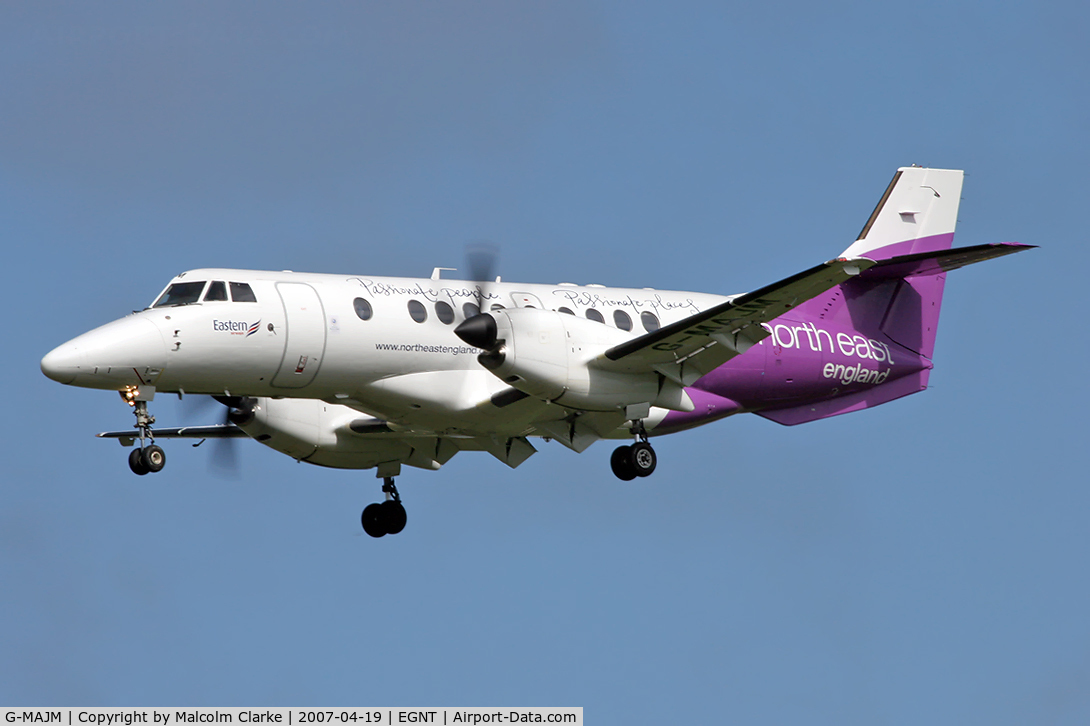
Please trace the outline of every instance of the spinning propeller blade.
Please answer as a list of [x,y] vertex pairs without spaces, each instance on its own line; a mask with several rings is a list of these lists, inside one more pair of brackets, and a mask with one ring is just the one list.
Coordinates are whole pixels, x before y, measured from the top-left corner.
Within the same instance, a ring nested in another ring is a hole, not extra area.
[[[236,396],[216,396],[211,397],[225,406],[223,422],[238,425],[243,425],[253,419],[257,400],[253,398]],[[215,441],[210,466],[220,473],[233,478],[237,478],[239,474],[239,468],[237,450],[234,439],[226,438]]]
[[471,281],[477,282],[477,305],[479,312],[487,312],[486,301],[489,297],[490,286],[495,280],[494,272],[498,258],[499,251],[495,245],[485,242],[474,242],[466,245],[466,258]]
[[466,249],[466,256],[472,279],[477,283],[478,299],[478,315],[469,317],[453,330],[456,335],[467,344],[484,350],[478,357],[478,362],[486,368],[493,369],[503,361],[499,350],[505,342],[497,338],[497,325],[494,317],[489,315],[491,295],[491,285],[496,279],[493,274],[498,256],[498,248],[488,243],[470,243]]
[[[181,398],[182,415],[184,419],[208,418],[208,408],[217,402],[225,406],[219,423],[239,425],[244,424],[253,419],[256,399],[246,397],[219,395],[195,395],[191,394]],[[208,466],[212,472],[232,478],[237,478],[239,474],[239,465],[236,438],[219,438],[214,440]]]

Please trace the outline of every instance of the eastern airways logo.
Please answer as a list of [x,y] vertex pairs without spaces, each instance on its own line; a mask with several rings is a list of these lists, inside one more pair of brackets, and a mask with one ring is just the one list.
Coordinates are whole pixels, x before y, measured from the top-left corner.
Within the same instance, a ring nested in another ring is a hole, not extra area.
[[252,324],[240,321],[225,321],[213,319],[213,328],[215,331],[228,332],[233,335],[238,335],[248,337],[256,333],[260,327],[261,321],[260,319]]

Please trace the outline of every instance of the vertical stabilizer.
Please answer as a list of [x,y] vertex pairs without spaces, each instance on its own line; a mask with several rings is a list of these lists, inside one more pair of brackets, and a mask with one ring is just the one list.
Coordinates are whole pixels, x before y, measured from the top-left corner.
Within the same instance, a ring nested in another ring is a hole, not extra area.
[[[917,270],[909,265],[902,274],[877,276],[864,275],[840,285],[825,296],[807,302],[802,310],[820,320],[836,320],[867,336],[897,344],[906,350],[930,359],[933,354],[946,274],[939,269]],[[904,167],[898,170],[854,243],[842,253],[842,257],[863,257],[878,261],[949,250],[952,246],[964,174],[961,170],[930,169],[919,167]]]
[[[804,326],[793,328],[792,321],[780,327],[802,331],[808,323],[819,347],[823,326],[839,329],[833,360],[825,359],[827,368],[860,353],[848,344],[863,341],[884,346],[889,375],[879,383],[842,390],[838,388],[807,401],[803,396],[785,401],[783,405],[756,411],[759,415],[785,425],[794,425],[875,406],[926,389],[931,371],[946,275],[949,270],[1020,251],[1031,246],[1009,243],[952,249],[963,178],[963,171],[908,167],[899,169],[856,240],[841,256],[847,258],[863,257],[878,262],[860,274],[797,306],[793,314]],[[738,396],[725,388],[719,395]],[[829,334],[829,348],[833,350],[833,334]]]
[[[906,255],[942,251],[952,247],[964,175],[963,171],[912,167],[904,167],[899,169],[854,244],[841,254],[845,257],[864,257],[878,261]],[[843,286],[847,308],[853,323],[862,331],[883,334],[902,347],[928,358],[932,358],[946,274],[910,275],[896,282],[884,281],[853,280]]]
[[904,167],[899,169],[855,242],[842,253],[842,257],[864,257],[875,260],[881,260],[900,255],[945,250],[951,247],[956,224],[964,172],[959,170],[930,169],[919,167]]

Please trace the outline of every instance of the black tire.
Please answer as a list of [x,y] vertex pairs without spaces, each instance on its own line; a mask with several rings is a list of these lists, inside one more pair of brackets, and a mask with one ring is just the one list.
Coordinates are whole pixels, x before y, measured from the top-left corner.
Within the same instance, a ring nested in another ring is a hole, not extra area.
[[143,456],[143,450],[139,448],[134,448],[130,453],[128,457],[128,464],[133,473],[142,476],[147,474],[149,470]]
[[632,446],[629,456],[630,464],[636,476],[643,477],[648,476],[654,472],[657,465],[657,457],[652,447],[646,442],[638,442]]
[[146,467],[149,472],[154,473],[161,471],[165,465],[165,451],[160,447],[154,444],[147,447],[142,450],[142,458]]
[[400,502],[392,500],[388,500],[380,504],[380,517],[384,525],[386,533],[392,535],[400,533],[405,528],[407,521],[407,513],[404,507]]
[[630,481],[636,478],[637,474],[632,464],[631,455],[631,446],[620,446],[612,453],[610,462],[612,470],[616,477],[623,481]]
[[383,517],[381,515],[381,505],[378,503],[372,503],[363,510],[361,517],[362,528],[370,537],[379,538],[386,534]]

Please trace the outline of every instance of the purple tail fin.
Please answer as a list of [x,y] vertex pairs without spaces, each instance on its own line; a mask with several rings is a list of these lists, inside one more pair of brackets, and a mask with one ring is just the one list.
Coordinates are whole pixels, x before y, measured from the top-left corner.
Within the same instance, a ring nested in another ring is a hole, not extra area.
[[[963,171],[906,167],[898,170],[856,241],[842,253],[842,257],[862,257],[882,261],[949,250],[952,246],[963,179]],[[945,280],[944,269],[917,270],[908,267],[900,274],[865,275],[844,284],[832,296],[841,295],[842,305],[828,299],[819,315],[849,323],[865,335],[882,336],[910,351],[930,359],[933,354]]]
[[910,351],[929,359],[933,357],[938,323],[946,275],[942,273],[896,279],[856,279],[842,285],[845,303],[842,313],[851,321],[852,327],[866,335],[885,338]]
[[877,405],[927,388],[947,271],[1028,248],[1028,245],[1004,244],[952,249],[963,178],[963,171],[908,167],[899,169],[857,239],[841,256],[848,258],[865,257],[878,263],[850,280],[799,306],[795,311],[820,326],[820,321],[825,321],[891,347],[899,373],[873,388],[845,392],[822,400],[760,411],[759,415],[789,426]]
[[827,320],[850,326],[870,338],[885,341],[917,354],[920,365],[911,369],[904,375],[872,388],[842,395],[825,400],[758,412],[761,416],[785,425],[794,425],[875,406],[926,389],[929,376],[945,273],[966,265],[1029,249],[1031,245],[1003,243],[900,256],[887,259],[865,271],[858,277],[831,290],[828,295],[799,307],[812,319]]
[[863,257],[877,261],[877,265],[819,297],[800,305],[797,311],[815,322],[824,320],[902,350],[896,359],[918,361],[902,368],[902,374],[870,389],[845,393],[826,400],[758,412],[762,416],[789,426],[874,406],[927,388],[947,270],[1025,248],[1021,246],[988,245],[958,250],[952,249],[963,178],[963,171],[908,167],[899,169],[857,239],[841,256],[846,258]]

